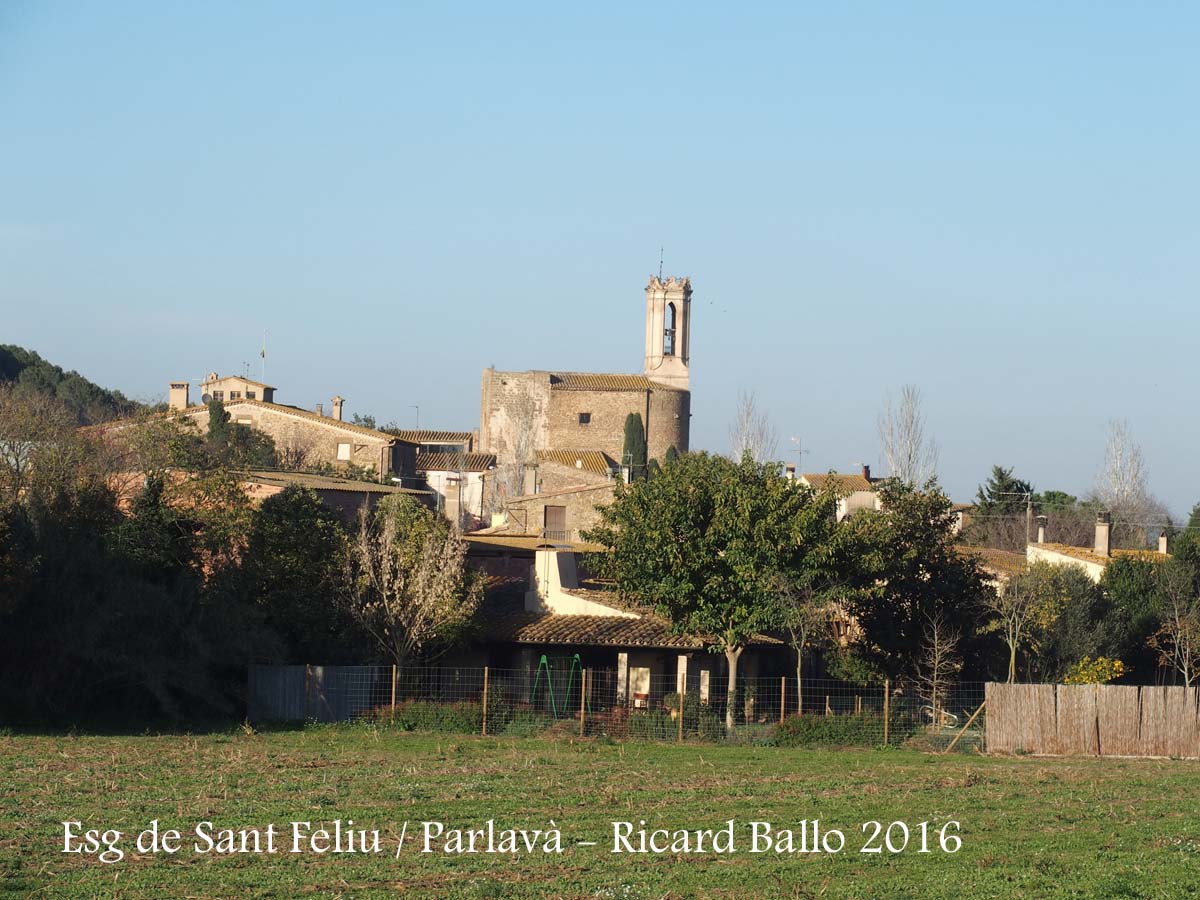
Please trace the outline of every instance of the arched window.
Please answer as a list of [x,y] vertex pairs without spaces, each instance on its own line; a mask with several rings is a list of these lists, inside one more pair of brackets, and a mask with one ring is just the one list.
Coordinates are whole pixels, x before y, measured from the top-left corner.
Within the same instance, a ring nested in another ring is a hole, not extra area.
[[676,306],[672,303],[668,303],[665,310],[664,349],[664,355],[669,356],[675,356],[676,324]]

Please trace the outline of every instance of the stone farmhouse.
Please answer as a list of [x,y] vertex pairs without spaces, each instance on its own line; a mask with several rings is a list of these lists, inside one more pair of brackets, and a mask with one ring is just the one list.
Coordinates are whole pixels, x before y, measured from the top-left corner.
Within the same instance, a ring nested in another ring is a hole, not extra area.
[[417,446],[394,435],[342,420],[343,398],[336,396],[331,402],[332,415],[326,415],[321,404],[313,411],[258,398],[274,395],[275,388],[237,376],[219,377],[213,372],[201,385],[204,390],[201,405],[190,405],[187,382],[172,382],[169,407],[175,414],[190,419],[202,430],[207,429],[209,414],[207,402],[220,399],[232,423],[253,428],[270,436],[280,454],[290,459],[295,468],[326,466],[336,469],[356,468],[373,473],[379,482],[415,486]]

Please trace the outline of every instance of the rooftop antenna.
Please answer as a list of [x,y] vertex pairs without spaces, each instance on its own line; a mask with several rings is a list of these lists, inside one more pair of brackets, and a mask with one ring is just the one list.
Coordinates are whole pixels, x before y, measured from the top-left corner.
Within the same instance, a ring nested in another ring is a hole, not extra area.
[[261,364],[261,380],[265,385],[265,372],[267,353],[267,331],[264,329],[263,336],[262,347],[260,352]]
[[658,273],[658,278],[661,283],[663,271],[663,253],[664,249],[662,245],[660,245],[660,259]]

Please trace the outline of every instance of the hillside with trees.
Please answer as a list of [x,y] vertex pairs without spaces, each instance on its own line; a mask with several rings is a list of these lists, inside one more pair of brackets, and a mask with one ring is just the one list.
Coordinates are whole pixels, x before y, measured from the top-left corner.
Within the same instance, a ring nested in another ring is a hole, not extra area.
[[100,387],[75,371],[66,371],[42,358],[35,352],[13,345],[0,345],[0,383],[10,383],[18,393],[56,399],[71,414],[78,425],[89,425],[133,415],[144,406],[126,397],[122,393]]

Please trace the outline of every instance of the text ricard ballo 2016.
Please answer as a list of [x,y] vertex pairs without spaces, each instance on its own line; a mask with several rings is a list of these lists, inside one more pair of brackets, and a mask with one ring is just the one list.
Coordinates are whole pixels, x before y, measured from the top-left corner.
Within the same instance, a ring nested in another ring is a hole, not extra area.
[[254,827],[226,828],[207,820],[178,828],[165,826],[156,819],[140,830],[121,831],[78,821],[63,821],[61,853],[90,857],[103,864],[119,863],[130,853],[140,857],[191,854],[210,856],[306,854],[391,855],[399,859],[403,853],[463,855],[490,854],[511,856],[558,855],[579,849],[630,855],[719,856],[741,853],[786,855],[850,853],[880,855],[907,853],[954,854],[962,847],[960,822],[954,820],[870,821],[835,827],[811,818],[779,825],[766,821],[728,821],[710,828],[660,827],[641,821],[610,821],[603,834],[593,837],[565,832],[551,819],[544,828],[508,827],[491,820],[465,827],[433,820],[404,822],[388,829],[357,827],[352,819],[323,822],[298,821]]

